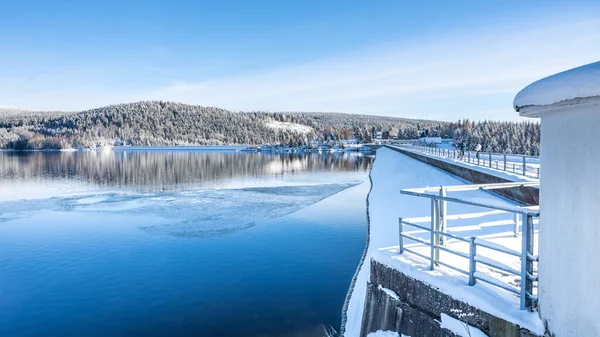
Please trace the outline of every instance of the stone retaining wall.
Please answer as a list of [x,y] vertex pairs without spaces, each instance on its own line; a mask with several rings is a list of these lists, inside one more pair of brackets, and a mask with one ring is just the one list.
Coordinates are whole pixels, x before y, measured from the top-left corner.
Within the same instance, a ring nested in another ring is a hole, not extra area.
[[[491,337],[539,337],[529,331],[458,300],[426,283],[408,276],[397,270],[388,267],[371,259],[370,281],[368,285],[362,324],[361,337],[367,336],[371,332],[379,330],[389,330],[413,337],[455,337],[456,335],[450,331],[441,327],[441,314],[443,313],[466,323],[481,330]],[[380,288],[380,286],[396,293],[398,297],[394,298]]]

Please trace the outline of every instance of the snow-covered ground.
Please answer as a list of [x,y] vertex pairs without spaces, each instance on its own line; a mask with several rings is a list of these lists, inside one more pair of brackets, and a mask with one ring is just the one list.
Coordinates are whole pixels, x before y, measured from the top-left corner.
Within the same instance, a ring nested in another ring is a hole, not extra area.
[[[398,255],[398,217],[412,218],[430,215],[430,199],[421,198],[399,194],[400,189],[430,186],[451,185],[462,185],[463,181],[439,169],[387,148],[380,148],[371,171],[372,189],[369,195],[369,242],[363,262],[359,269],[353,291],[349,299],[344,334],[349,337],[359,336],[363,312],[367,281],[369,280],[371,258],[399,270],[409,275],[429,283],[457,299],[464,301],[489,313],[513,322],[534,332],[543,334],[543,326],[536,313],[531,313],[519,310],[519,298],[501,289],[479,282],[474,286],[469,286],[465,276],[445,268],[437,268],[433,271],[429,271],[429,262],[408,253]],[[448,222],[449,231],[461,236],[486,235],[488,239],[515,248],[520,240],[512,237],[509,214],[492,215],[487,225],[477,225],[478,219],[470,219]],[[496,205],[515,206],[510,202],[483,191],[460,192],[460,197],[475,201],[492,203]],[[481,208],[457,204],[448,204],[448,215],[463,213],[482,212]],[[482,250],[480,255],[501,260],[497,253]],[[509,259],[502,261],[509,265],[514,265],[515,261]],[[455,248],[462,249],[457,242]]]

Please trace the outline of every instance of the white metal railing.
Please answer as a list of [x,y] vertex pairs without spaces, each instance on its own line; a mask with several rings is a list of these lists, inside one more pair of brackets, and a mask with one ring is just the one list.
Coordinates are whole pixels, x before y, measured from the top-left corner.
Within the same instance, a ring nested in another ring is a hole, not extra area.
[[540,172],[539,157],[514,154],[499,153],[489,152],[461,151],[457,149],[447,149],[430,146],[403,144],[397,144],[400,146],[426,153],[432,155],[458,160],[471,164],[519,174],[529,177],[540,178]]
[[[399,218],[399,253],[408,252],[421,257],[430,261],[430,268],[441,265],[468,276],[468,285],[474,285],[479,280],[510,292],[520,297],[520,309],[533,310],[537,302],[537,295],[534,291],[534,284],[538,278],[533,266],[539,259],[534,253],[534,224],[539,224],[539,206],[533,206],[527,207],[494,205],[447,196],[447,192],[457,192],[479,190],[493,190],[523,186],[535,186],[540,184],[535,182],[527,183],[507,183],[453,186],[443,186],[430,188],[406,189],[401,191],[402,194],[427,198],[431,199],[431,216],[411,219]],[[464,237],[447,232],[447,220],[453,220],[471,218],[480,218],[492,214],[511,214],[510,222],[513,226],[514,237],[521,235],[521,251],[517,251],[477,236]],[[485,257],[477,253],[477,247],[480,247],[519,258],[521,262],[520,269],[513,268],[497,260]],[[516,287],[492,276],[477,271],[478,264],[483,265],[520,277],[520,286]],[[481,207],[492,211],[463,214],[447,215],[448,203],[453,203]],[[468,270],[462,269],[455,265],[440,260],[440,251],[446,252],[468,260]],[[404,245],[404,238],[428,246],[429,254],[423,254]],[[466,243],[470,246],[467,253],[448,247],[450,240]],[[405,230],[405,226],[414,227],[430,235],[428,240],[413,235]],[[420,224],[429,222],[429,226]]]

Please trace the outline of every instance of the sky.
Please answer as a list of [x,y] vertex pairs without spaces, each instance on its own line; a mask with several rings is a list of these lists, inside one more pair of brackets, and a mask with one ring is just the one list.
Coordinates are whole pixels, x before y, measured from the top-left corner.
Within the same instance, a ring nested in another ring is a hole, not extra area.
[[142,100],[160,100],[219,107],[237,111],[329,111],[443,120],[519,120],[518,114],[512,109],[512,101],[518,91],[533,81],[561,71],[600,60],[600,1],[489,0],[389,1],[318,0],[290,1],[176,1],[135,0],[73,1],[0,0],[0,105],[33,109],[73,111]]

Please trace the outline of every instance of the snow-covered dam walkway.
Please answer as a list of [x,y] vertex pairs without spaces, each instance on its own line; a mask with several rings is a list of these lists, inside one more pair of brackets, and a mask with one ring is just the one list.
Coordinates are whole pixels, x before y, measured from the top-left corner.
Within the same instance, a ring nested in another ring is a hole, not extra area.
[[[408,156],[385,147],[377,150],[376,158],[371,171],[372,187],[368,197],[369,234],[367,247],[361,263],[357,271],[344,314],[343,330],[344,336],[353,337],[360,335],[367,290],[367,283],[370,278],[371,260],[375,259],[379,262],[398,250],[398,217],[420,217],[430,215],[431,205],[429,200],[400,194],[401,189],[431,186],[461,185],[466,183],[453,175]],[[474,288],[479,288],[465,299],[470,304],[488,311],[510,311],[501,315],[506,319],[510,320],[521,326],[537,331],[543,330],[536,313],[519,311],[517,304],[513,310],[510,300],[485,298],[480,301],[477,292],[490,293],[486,285],[477,285],[473,287],[450,280],[449,287],[456,288],[458,292],[469,292]],[[502,206],[515,206],[511,202],[488,192],[478,190],[466,192],[462,195],[470,200]],[[436,278],[440,279],[445,274],[439,270],[431,271],[424,271],[426,281]],[[451,213],[459,213],[473,211],[466,205],[452,205]],[[413,265],[415,269],[426,270],[417,266]]]

